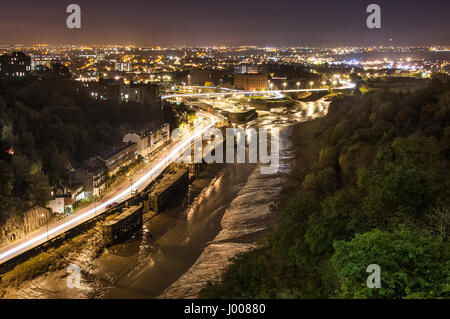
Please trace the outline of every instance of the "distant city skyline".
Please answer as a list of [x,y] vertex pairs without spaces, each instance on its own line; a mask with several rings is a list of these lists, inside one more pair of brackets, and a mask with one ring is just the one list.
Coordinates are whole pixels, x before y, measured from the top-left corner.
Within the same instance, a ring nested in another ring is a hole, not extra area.
[[[357,0],[337,1],[325,0],[307,1],[280,0],[276,2],[270,1],[241,1],[231,0],[224,2],[174,0],[165,2],[135,0],[126,2],[113,0],[109,1],[95,1],[79,0],[70,2],[44,0],[40,1],[21,0],[13,2],[3,3],[0,15],[0,44],[21,44],[28,45],[40,43],[57,44],[107,44],[147,46],[207,46],[222,45],[226,46],[241,45],[280,46],[314,46],[423,45],[450,45],[450,20],[447,15],[450,10],[450,3],[446,1],[399,0],[394,2],[383,0],[361,1]],[[68,29],[64,23],[67,17],[66,8],[71,3],[80,4],[82,11],[82,28],[78,30]],[[368,29],[365,22],[368,15],[366,8],[371,2],[381,5],[382,15],[382,29]]]

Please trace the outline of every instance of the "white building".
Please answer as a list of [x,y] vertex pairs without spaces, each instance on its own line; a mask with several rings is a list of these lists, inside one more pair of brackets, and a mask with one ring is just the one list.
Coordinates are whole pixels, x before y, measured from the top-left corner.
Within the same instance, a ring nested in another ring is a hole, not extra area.
[[65,202],[65,198],[63,197],[58,197],[54,199],[49,201],[46,206],[51,209],[53,213],[64,214]]
[[124,143],[132,142],[137,144],[137,154],[145,158],[153,152],[155,151],[166,143],[170,141],[170,125],[166,123],[166,124],[155,130],[148,130],[143,132],[139,134],[135,133],[130,133],[124,136],[123,141]]

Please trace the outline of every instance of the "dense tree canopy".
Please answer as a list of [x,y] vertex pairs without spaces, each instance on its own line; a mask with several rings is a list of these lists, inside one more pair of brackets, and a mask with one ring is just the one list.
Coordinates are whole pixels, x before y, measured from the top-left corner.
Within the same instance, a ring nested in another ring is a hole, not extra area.
[[[295,127],[293,139],[298,146],[297,155],[300,163],[291,174],[299,186],[284,206],[278,227],[269,237],[266,244],[254,251],[237,256],[218,284],[209,284],[202,292],[203,297],[232,297],[257,298],[263,296],[275,298],[329,298],[340,297],[363,298],[382,297],[386,298],[449,297],[449,249],[450,217],[449,212],[450,196],[450,82],[448,78],[433,79],[426,88],[413,93],[397,93],[386,90],[370,91],[365,94],[354,94],[335,98],[326,117]],[[379,264],[382,270],[382,289],[376,291],[366,287],[366,269],[369,264]],[[239,289],[232,288],[237,282]],[[255,271],[261,276],[255,278]]]
[[[400,229],[393,232],[384,232],[377,229],[370,232],[357,235],[350,242],[338,241],[334,243],[335,253],[332,258],[332,262],[335,268],[341,284],[341,290],[344,296],[356,298],[378,297],[387,298],[419,298],[428,297],[433,298],[450,297],[450,246],[441,238],[428,235],[424,235],[405,229]],[[367,289],[366,285],[360,285],[366,281],[367,276],[366,268],[375,261],[380,267],[381,289]]]
[[71,170],[109,145],[119,142],[128,128],[145,127],[150,121],[160,121],[162,116],[159,109],[133,103],[122,103],[112,100],[100,101],[91,98],[84,86],[73,81],[62,72],[57,73],[53,72],[42,76],[19,80],[10,80],[4,79],[0,81],[0,208],[0,220],[14,213],[19,213],[34,203],[44,204],[48,200],[50,193],[49,186],[66,179]]

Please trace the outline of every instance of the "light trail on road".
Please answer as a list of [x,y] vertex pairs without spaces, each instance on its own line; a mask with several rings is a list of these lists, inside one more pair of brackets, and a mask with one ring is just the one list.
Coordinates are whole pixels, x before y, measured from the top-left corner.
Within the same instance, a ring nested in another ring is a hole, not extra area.
[[48,241],[45,239],[52,235],[56,236],[82,223],[84,219],[88,220],[92,217],[96,215],[98,211],[113,203],[124,199],[131,193],[132,189],[135,189],[146,182],[149,178],[154,179],[172,162],[178,157],[181,151],[191,144],[191,142],[198,138],[207,130],[216,124],[216,120],[214,116],[201,112],[197,112],[200,116],[204,116],[212,122],[204,128],[194,132],[194,134],[179,144],[165,157],[134,183],[118,194],[92,209],[89,210],[57,226],[50,228],[42,234],[35,235],[34,237],[22,243],[8,249],[0,254],[0,264],[28,250],[37,246],[43,241],[44,242]]
[[[299,89],[281,90],[259,91],[246,91],[234,90],[227,92],[202,93],[193,93],[179,94],[165,95],[161,96],[161,100],[178,97],[191,97],[214,96],[223,96],[233,94],[249,94],[253,95],[262,94],[280,94],[284,93],[307,92],[312,92],[329,91],[329,88],[321,88],[317,89]],[[344,85],[340,87],[334,88],[333,89],[337,90],[352,89],[356,87],[356,84],[349,82],[345,81],[341,81]]]
[[[181,150],[184,150],[193,141],[199,137],[208,129],[212,127],[216,124],[216,120],[214,116],[200,112],[196,113],[207,118],[212,122],[209,125],[197,131],[191,136],[179,144],[164,158],[160,161],[146,173],[135,182],[116,195],[92,209],[68,219],[60,224],[52,227],[42,233],[38,234],[22,243],[11,244],[11,249],[7,246],[0,250],[0,264],[53,238],[70,229],[79,225],[95,216],[100,211],[112,203],[122,201],[128,197],[133,189],[137,189],[141,185],[154,179],[172,162],[179,156]],[[323,88],[319,89],[301,89],[285,90],[263,91],[243,91],[231,89],[227,92],[215,93],[206,93],[178,94],[161,96],[162,100],[174,97],[189,97],[212,96],[221,96],[233,94],[249,94],[253,95],[260,94],[276,94],[300,92],[311,92],[328,91],[328,88]],[[340,90],[347,89],[352,89],[356,87],[355,83],[340,81],[345,85],[334,89]]]

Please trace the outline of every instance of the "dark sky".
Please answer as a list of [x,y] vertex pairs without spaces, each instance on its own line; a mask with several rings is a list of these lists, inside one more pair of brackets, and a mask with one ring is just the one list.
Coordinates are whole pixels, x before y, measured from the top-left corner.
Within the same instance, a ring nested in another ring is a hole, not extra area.
[[[444,0],[275,0],[211,0],[207,1],[171,0],[107,0],[53,0],[0,0],[0,44],[31,44],[38,43],[61,44],[108,44],[161,45],[233,45],[246,44],[269,45],[367,45],[392,44],[397,45],[450,44],[450,0]],[[82,11],[82,30],[69,30],[66,26],[66,6],[72,3],[80,4]],[[371,3],[380,4],[382,12],[382,29],[371,30],[366,27],[366,6]]]

